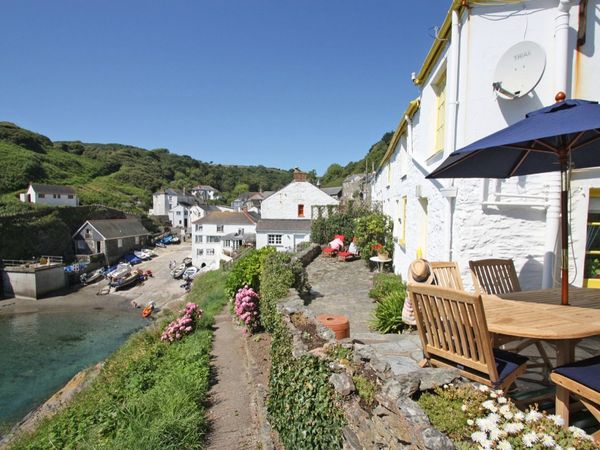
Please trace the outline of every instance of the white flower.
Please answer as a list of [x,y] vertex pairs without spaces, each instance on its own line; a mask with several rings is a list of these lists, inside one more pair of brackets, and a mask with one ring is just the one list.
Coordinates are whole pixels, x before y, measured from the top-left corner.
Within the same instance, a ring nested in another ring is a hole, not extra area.
[[505,432],[496,427],[492,429],[489,434],[489,439],[493,441],[498,441],[502,436],[503,438],[506,434]]
[[525,414],[521,411],[515,412],[514,419],[518,421],[523,421],[525,417]]
[[497,409],[493,400],[486,400],[488,401],[484,401],[481,406],[486,409],[487,409],[492,412],[496,412],[497,410]]
[[509,401],[506,398],[501,396],[497,399],[498,403],[503,404],[505,404]]
[[526,422],[536,422],[541,418],[544,416],[538,411],[536,410],[531,410],[526,414],[525,419]]
[[569,447],[565,450],[576,450],[575,447]]
[[548,415],[548,419],[555,423],[556,425],[561,426],[564,424],[564,420],[560,415],[556,415],[552,414],[553,415]]
[[468,405],[464,404],[462,406],[461,404],[461,409],[463,412],[467,410],[467,406]]
[[489,395],[490,397],[495,399],[495,398],[499,397],[498,396],[495,391],[491,391]]
[[542,445],[545,447],[553,447],[555,444],[553,437],[547,434],[543,434],[542,437]]
[[587,438],[588,436],[586,432],[580,428],[575,426],[569,426],[568,429],[573,435],[574,437],[581,438]]
[[513,415],[513,414],[510,409],[510,406],[508,405],[504,405],[500,407],[499,411],[502,416],[507,419],[512,419]]
[[488,392],[489,390],[489,388],[485,385],[482,384],[478,386],[478,389],[482,392]]
[[530,432],[523,435],[522,440],[524,445],[529,448],[533,447],[533,444],[538,441],[538,437],[536,433],[534,432]]
[[487,441],[487,434],[481,431],[477,431],[473,433],[472,432],[471,437],[472,441],[477,443],[481,444],[486,441]]
[[495,428],[496,428],[496,423],[491,421],[486,417],[487,418],[478,418],[476,419],[476,423],[479,429],[484,432],[488,432]]
[[467,423],[469,426],[473,426],[474,425],[474,421],[471,419],[469,419],[468,418]]
[[443,389],[448,389],[449,388],[448,384],[444,384],[443,387]]
[[502,389],[499,389],[495,390],[495,392],[498,396],[502,396],[503,395],[503,391]]
[[523,430],[524,429],[524,425],[520,422],[509,422],[504,425],[503,430],[509,434],[515,434]]
[[511,444],[508,441],[504,440],[500,442],[499,442],[497,446],[498,450],[512,450],[513,448]]

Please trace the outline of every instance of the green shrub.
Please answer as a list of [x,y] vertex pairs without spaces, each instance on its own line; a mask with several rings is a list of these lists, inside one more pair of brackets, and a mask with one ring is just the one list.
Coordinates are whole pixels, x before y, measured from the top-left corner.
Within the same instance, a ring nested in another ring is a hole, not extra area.
[[380,273],[375,275],[372,288],[369,292],[369,297],[379,301],[385,297],[388,294],[392,292],[406,292],[406,286],[401,277],[397,275],[388,273]]
[[259,250],[250,250],[242,257],[236,261],[229,273],[225,287],[225,292],[228,298],[233,299],[237,290],[247,285],[253,288],[256,292],[260,292],[260,276],[263,264],[265,259],[268,255],[276,253],[275,247],[265,247]]
[[346,241],[348,244],[354,235],[355,237],[355,219],[362,216],[370,214],[371,211],[363,207],[357,208],[350,207],[345,210],[339,210],[328,214],[328,217],[321,217],[314,219],[311,228],[311,241],[322,245],[326,244],[332,240],[334,236],[340,234],[346,236]]
[[392,257],[393,248],[392,221],[388,216],[380,212],[373,212],[369,214],[359,217],[354,220],[356,243],[361,252],[361,257],[366,261],[378,252],[372,249],[375,245],[383,245],[382,250],[388,252],[389,256]]
[[357,374],[352,377],[357,393],[364,404],[368,406],[374,406],[375,400],[376,386],[374,382],[368,379],[364,375]]
[[406,294],[405,292],[399,291],[393,291],[386,295],[377,305],[373,315],[373,319],[371,323],[372,328],[384,334],[400,332],[404,326],[402,319],[402,311]]

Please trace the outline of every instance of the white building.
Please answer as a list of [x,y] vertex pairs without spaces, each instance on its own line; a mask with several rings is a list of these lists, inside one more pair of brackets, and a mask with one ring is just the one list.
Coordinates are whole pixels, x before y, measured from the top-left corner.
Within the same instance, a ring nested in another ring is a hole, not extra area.
[[263,200],[261,206],[261,219],[258,224],[256,240],[258,249],[271,244],[281,251],[294,251],[298,243],[310,241],[310,227],[313,216],[313,210],[315,206],[325,206],[338,207],[339,201],[333,198],[314,185],[307,181],[306,174],[296,169],[294,173],[294,180],[286,186]]
[[79,200],[75,190],[71,187],[68,186],[31,183],[30,184],[26,192],[20,194],[20,202],[41,204],[57,206],[76,206],[79,204]]
[[247,245],[255,242],[256,225],[259,216],[244,211],[240,212],[211,211],[202,218],[193,223],[192,240],[192,254],[193,264],[199,268],[207,266],[214,269],[218,268],[220,260],[230,260],[231,253],[243,245]]
[[196,203],[194,196],[188,194],[184,191],[172,188],[167,188],[167,189],[153,193],[153,208],[149,210],[149,215],[160,216],[168,216],[170,211],[176,207],[182,201],[191,204]]
[[[600,59],[595,49],[600,48],[600,6],[598,0],[583,2],[560,0],[534,0],[521,2],[454,2],[420,70],[412,76],[419,95],[405,110],[373,183],[372,198],[393,219],[395,240],[394,265],[396,273],[406,275],[409,263],[420,253],[429,260],[453,260],[459,263],[465,285],[472,285],[467,261],[490,257],[513,258],[523,290],[558,285],[560,208],[559,201],[560,185],[558,172],[502,180],[480,179],[425,179],[450,153],[521,119],[529,112],[554,103],[557,92],[562,91],[570,98],[599,100],[600,86],[595,79],[600,67]],[[593,212],[600,212],[600,171],[596,169],[574,170],[571,191],[571,276],[570,281],[579,286],[584,283],[584,264],[587,252],[600,249],[586,247],[588,215],[593,223]],[[502,92],[496,93],[494,87],[509,88],[511,83],[522,83],[524,91],[534,87],[527,95],[520,91],[514,98]],[[518,62],[514,67],[512,76],[504,76],[498,69],[506,59]],[[546,60],[540,70],[539,58]]]

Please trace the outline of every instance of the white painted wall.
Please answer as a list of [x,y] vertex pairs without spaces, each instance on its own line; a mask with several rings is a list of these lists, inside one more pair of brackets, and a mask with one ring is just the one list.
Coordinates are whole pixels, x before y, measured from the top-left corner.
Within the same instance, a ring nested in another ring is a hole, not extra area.
[[[312,206],[319,205],[339,205],[339,201],[331,197],[309,182],[304,182],[294,181],[262,201],[261,208],[261,217],[264,219],[312,219]],[[304,216],[298,216],[298,205],[304,205]]]
[[[502,180],[464,179],[425,180],[425,176],[437,167],[447,154],[432,155],[437,100],[432,86],[446,67],[446,48],[421,90],[420,107],[412,119],[412,142],[408,142],[408,132],[401,138],[389,162],[378,171],[372,190],[373,199],[394,221],[394,235],[396,239],[394,258],[395,271],[405,277],[410,263],[416,256],[418,247],[422,247],[423,256],[431,260],[456,260],[460,265],[465,286],[472,286],[468,265],[469,260],[489,257],[514,258],[522,289],[540,288],[546,227],[545,199],[557,175],[546,174]],[[456,147],[462,147],[523,118],[527,112],[554,103],[555,90],[554,29],[557,1],[535,0],[526,3],[492,6],[471,6],[469,18],[464,13],[461,18],[461,30]],[[544,75],[530,96],[509,101],[497,99],[492,89],[496,64],[507,48],[523,40],[533,40],[545,49],[547,62]],[[600,68],[600,59],[595,51],[600,45],[600,8],[597,0],[588,5],[588,42],[577,55],[571,40],[571,64],[574,74],[570,79],[573,93],[587,99],[599,100],[600,86],[593,78]],[[600,187],[600,171],[594,170],[576,176],[572,189],[581,189],[573,195],[573,216],[572,228],[576,267],[571,270],[571,280],[580,285],[582,280],[588,195],[589,187]],[[507,202],[524,202],[501,194],[538,196],[541,200],[531,199],[525,200],[542,206],[484,206],[484,187],[487,200]],[[401,227],[399,219],[402,195],[407,197],[406,245],[398,245]],[[444,189],[454,186],[457,192],[451,224],[448,220],[450,203],[443,195]],[[571,9],[571,38],[578,26],[578,6]],[[427,222],[423,221],[423,204],[427,203]],[[452,231],[452,249],[447,247],[449,232]],[[402,177],[402,161],[406,162],[406,176]]]
[[[297,245],[303,242],[310,242],[310,233],[287,233],[277,232],[273,232],[257,233],[256,238],[256,245],[257,249],[269,246],[275,247],[279,251],[295,251]],[[268,235],[281,235],[281,244],[268,244]]]

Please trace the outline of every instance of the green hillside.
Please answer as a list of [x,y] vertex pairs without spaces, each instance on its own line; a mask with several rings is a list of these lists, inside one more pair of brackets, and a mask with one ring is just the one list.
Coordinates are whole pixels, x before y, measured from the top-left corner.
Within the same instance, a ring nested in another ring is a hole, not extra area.
[[321,185],[324,187],[341,186],[344,179],[349,175],[353,174],[364,173],[378,167],[384,155],[387,150],[394,132],[386,132],[379,141],[372,145],[365,157],[358,161],[349,163],[345,166],[335,163],[330,165],[321,179]]
[[70,185],[75,186],[83,204],[97,203],[136,213],[147,211],[151,206],[151,193],[161,188],[168,187],[184,188],[201,184],[210,185],[222,192],[228,201],[237,186],[246,184],[250,190],[277,190],[292,180],[291,171],[259,166],[231,166],[202,162],[187,156],[172,154],[166,149],[149,150],[121,144],[95,144],[78,142],[53,142],[46,137],[22,128],[9,122],[0,122],[0,214],[20,212],[34,207],[17,202],[17,194],[28,186],[29,182]]

